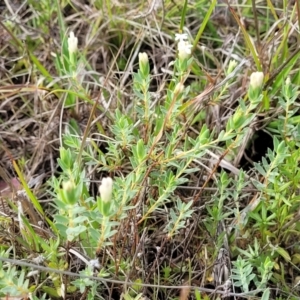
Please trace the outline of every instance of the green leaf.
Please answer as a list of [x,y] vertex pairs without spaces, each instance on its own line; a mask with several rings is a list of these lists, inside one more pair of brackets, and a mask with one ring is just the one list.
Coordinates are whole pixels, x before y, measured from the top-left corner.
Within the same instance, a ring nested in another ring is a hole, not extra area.
[[270,296],[270,289],[268,288],[266,289],[265,289],[263,294],[261,298],[261,300],[268,300]]
[[107,217],[111,215],[111,207],[113,202],[111,201],[104,201],[100,198],[102,197],[97,197],[97,206],[98,210],[101,214],[103,216]]
[[286,250],[280,247],[277,247],[276,250],[277,253],[281,256],[287,261],[289,261],[287,262],[291,261],[291,257],[290,256]]
[[272,85],[272,94],[275,94],[278,89],[284,84],[284,78],[287,78],[291,72],[291,71],[293,68],[293,67],[298,60],[299,55],[300,57],[300,52],[298,52],[288,63],[281,71],[277,76],[276,79]]
[[66,225],[68,224],[69,220],[67,217],[60,215],[59,216],[58,214],[54,216],[54,218],[58,223]]
[[255,165],[255,167],[257,170],[261,175],[266,176],[267,174],[263,167],[259,164],[257,163],[253,164]]
[[67,236],[69,241],[73,241],[76,237],[80,235],[80,233],[84,232],[86,229],[86,227],[82,225],[78,225],[80,226],[77,226],[73,228],[71,228],[69,227],[66,231]]
[[87,220],[89,219],[85,216],[79,216],[73,219],[73,221],[74,224],[82,223],[86,221]]
[[278,146],[276,148],[276,152],[278,155],[283,154],[286,152],[286,145],[285,141],[281,141],[283,142],[280,142]]
[[137,143],[136,147],[137,151],[137,156],[140,164],[142,162],[146,155],[146,153],[145,148],[146,148],[142,139],[140,139]]

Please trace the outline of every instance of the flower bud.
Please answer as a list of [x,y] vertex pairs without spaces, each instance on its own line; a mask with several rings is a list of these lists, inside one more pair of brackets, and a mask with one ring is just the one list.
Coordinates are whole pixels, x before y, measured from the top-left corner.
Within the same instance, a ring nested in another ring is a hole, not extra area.
[[286,81],[285,79],[285,84],[283,88],[283,92],[286,98],[288,98],[288,99],[292,97],[293,94],[292,89],[293,89],[291,84],[291,80],[290,77],[287,77]]
[[184,89],[184,85],[180,82],[178,84],[177,82],[177,86],[176,84],[174,91],[174,94],[178,94],[182,93]]
[[149,65],[149,61],[147,53],[143,52],[141,53],[139,53],[139,67],[141,74],[142,72],[143,77],[147,77],[149,74],[150,70]]
[[248,93],[249,99],[251,103],[251,104],[255,106],[261,102],[263,79],[264,81],[264,76],[263,72],[253,72],[250,77],[250,85]]
[[78,43],[78,39],[79,38],[75,37],[74,32],[72,32],[71,30],[70,35],[68,39],[68,50],[70,55],[76,52],[77,50]]
[[102,182],[99,188],[100,196],[101,196],[101,200],[106,203],[111,201],[112,195],[112,190],[113,182],[112,178],[108,177],[102,179]]
[[144,65],[148,63],[148,57],[147,53],[143,52],[139,53],[139,63]]
[[237,61],[235,60],[230,60],[229,65],[227,70],[227,74],[233,73],[231,72],[236,68],[237,64]]
[[189,42],[182,40],[181,39],[178,43],[178,56],[180,60],[184,60],[189,58],[191,54],[191,50],[192,46]]
[[68,191],[72,191],[74,189],[74,185],[72,181],[68,180],[70,181],[64,181],[62,184],[64,190]]
[[65,203],[73,205],[77,202],[76,187],[73,181],[69,180],[68,181],[64,181],[62,184],[63,189],[62,190],[63,195],[62,198],[65,202],[66,201]]
[[263,83],[264,77],[264,76],[263,72],[253,72],[250,77],[250,85],[252,88],[253,89],[261,88]]

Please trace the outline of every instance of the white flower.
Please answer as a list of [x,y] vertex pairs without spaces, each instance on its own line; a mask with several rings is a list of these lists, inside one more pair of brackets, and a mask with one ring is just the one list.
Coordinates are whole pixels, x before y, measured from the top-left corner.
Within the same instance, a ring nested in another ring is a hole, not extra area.
[[72,191],[74,188],[74,183],[73,185],[72,181],[68,180],[70,181],[63,182],[62,185],[63,185],[63,189],[67,191]]
[[183,41],[187,41],[188,39],[188,35],[185,33],[181,34],[175,34],[175,41],[180,41],[178,42]]
[[112,190],[113,182],[112,178],[108,177],[102,179],[102,182],[99,188],[100,195],[103,202],[109,202],[111,200],[112,196]]
[[148,57],[147,53],[143,52],[141,53],[139,53],[139,63],[145,65],[148,63]]
[[180,40],[178,44],[178,55],[179,59],[183,60],[190,57],[191,53],[192,45],[187,41]]
[[181,33],[183,34],[175,34],[175,41],[178,41],[178,56],[180,60],[183,60],[190,57],[191,53],[192,45],[190,44],[188,40],[188,35],[185,33]]
[[79,38],[75,37],[74,32],[71,31],[68,39],[68,48],[69,54],[72,54],[76,52],[77,50],[78,43],[78,39]]
[[139,68],[141,72],[143,75],[143,77],[146,77],[149,73],[149,61],[147,53],[143,52],[141,53],[139,53]]
[[264,77],[264,73],[262,72],[253,72],[250,77],[250,86],[254,89],[256,89],[262,87]]
[[101,266],[98,258],[96,259],[91,259],[88,263],[92,268],[93,269],[99,269],[100,271]]
[[176,84],[174,91],[174,94],[180,94],[184,89],[184,85],[180,82],[178,84],[177,82],[177,86]]

